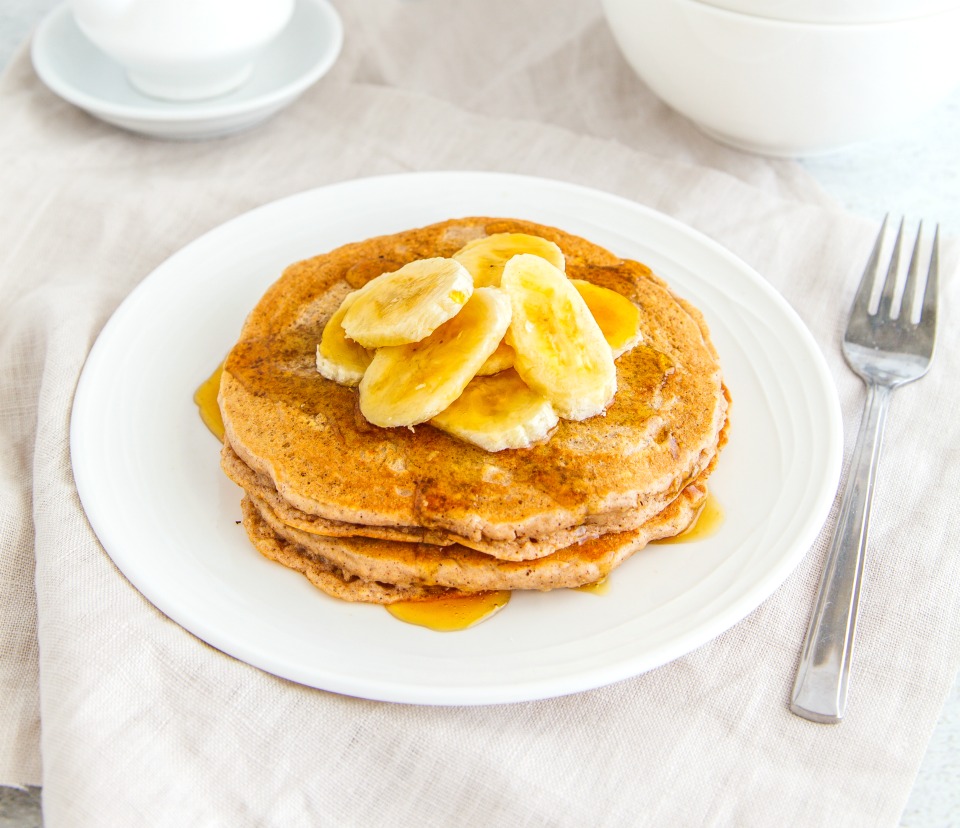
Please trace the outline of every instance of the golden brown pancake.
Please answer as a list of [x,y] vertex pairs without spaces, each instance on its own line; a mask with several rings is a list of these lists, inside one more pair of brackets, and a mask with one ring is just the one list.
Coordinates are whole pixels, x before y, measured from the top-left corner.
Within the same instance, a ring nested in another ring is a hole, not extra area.
[[263,502],[279,520],[290,527],[307,533],[329,537],[362,537],[405,542],[423,543],[439,546],[458,544],[502,560],[513,561],[533,560],[573,544],[592,539],[612,531],[623,531],[634,527],[633,515],[629,513],[624,518],[618,513],[602,516],[589,523],[532,538],[520,538],[508,541],[475,540],[439,530],[432,530],[419,527],[395,527],[349,523],[330,520],[303,512],[285,501],[265,475],[257,474],[238,457],[229,444],[225,443],[221,463],[226,474],[258,503]]
[[255,547],[265,556],[306,575],[310,581],[327,593],[345,600],[382,603],[497,590],[546,590],[577,587],[597,582],[650,541],[678,534],[692,522],[706,498],[706,487],[698,482],[688,485],[668,507],[637,530],[608,534],[531,561],[501,561],[459,545],[443,547],[370,538],[326,537],[291,528],[277,517],[266,503],[249,495],[243,499],[243,523]]
[[[543,558],[581,538],[638,529],[663,511],[710,466],[717,453],[727,405],[720,368],[700,313],[678,298],[641,263],[621,259],[584,239],[547,227],[508,219],[466,218],[351,244],[289,267],[250,314],[224,368],[219,398],[226,431],[224,466],[229,474],[263,502],[289,531],[270,542],[290,549],[299,531],[320,538],[339,535],[348,538],[469,546],[505,562]],[[324,324],[347,292],[414,259],[451,255],[471,238],[506,231],[531,233],[555,241],[565,253],[568,276],[610,287],[633,300],[640,307],[644,342],[617,359],[618,391],[604,415],[577,422],[562,420],[547,440],[530,448],[490,453],[424,424],[413,428],[378,428],[359,413],[356,390],[322,378],[315,369],[315,352]]]
[[265,503],[278,518],[288,525],[305,532],[331,537],[345,537],[360,536],[406,542],[422,542],[440,546],[455,543],[447,534],[418,527],[363,525],[330,520],[303,512],[283,500],[269,478],[256,472],[242,461],[232,449],[229,443],[225,441],[221,457],[221,466],[229,478],[257,500]]

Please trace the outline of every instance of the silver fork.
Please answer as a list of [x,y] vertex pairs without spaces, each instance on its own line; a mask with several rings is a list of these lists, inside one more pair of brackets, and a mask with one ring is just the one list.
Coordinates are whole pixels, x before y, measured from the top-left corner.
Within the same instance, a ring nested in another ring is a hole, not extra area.
[[885,217],[853,304],[842,347],[847,363],[867,384],[867,396],[838,519],[800,659],[790,706],[792,713],[819,723],[838,723],[844,716],[872,497],[888,405],[895,388],[924,376],[930,366],[934,349],[938,301],[939,227],[935,229],[919,320],[914,322],[914,298],[918,280],[922,222],[918,230],[897,315],[894,302],[903,235],[901,220],[876,312],[869,313],[887,222]]

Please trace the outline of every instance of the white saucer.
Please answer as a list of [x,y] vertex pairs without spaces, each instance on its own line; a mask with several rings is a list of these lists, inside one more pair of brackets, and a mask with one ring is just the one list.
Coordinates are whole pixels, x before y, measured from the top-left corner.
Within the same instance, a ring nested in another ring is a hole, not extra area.
[[298,0],[291,23],[258,59],[250,80],[234,92],[214,99],[194,102],[171,102],[152,99],[136,91],[128,81],[122,67],[93,46],[76,25],[68,4],[57,7],[42,21],[34,37],[31,52],[33,64],[39,77],[53,92],[99,119],[128,130],[158,138],[191,140],[211,138],[243,130],[265,120],[290,103],[329,70],[339,55],[344,31],[338,14],[326,0]]

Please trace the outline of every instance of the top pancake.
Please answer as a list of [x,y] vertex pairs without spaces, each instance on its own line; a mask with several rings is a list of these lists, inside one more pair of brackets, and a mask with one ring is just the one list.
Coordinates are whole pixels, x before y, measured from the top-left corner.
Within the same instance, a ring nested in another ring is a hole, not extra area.
[[[719,365],[700,313],[678,298],[641,263],[621,259],[590,242],[557,229],[510,219],[464,218],[347,245],[290,266],[253,309],[225,363],[219,399],[229,446],[253,471],[270,479],[282,499],[299,511],[329,520],[363,525],[423,527],[478,541],[514,542],[597,522],[624,529],[637,526],[666,507],[713,459],[726,415],[726,402]],[[421,257],[450,256],[471,239],[499,232],[525,232],[555,241],[565,254],[567,275],[611,288],[633,300],[640,308],[644,342],[617,360],[618,391],[604,415],[578,422],[562,420],[547,440],[528,449],[488,452],[426,425],[390,429],[373,426],[358,412],[357,391],[325,379],[315,369],[315,353],[325,323],[346,294],[375,277]]]

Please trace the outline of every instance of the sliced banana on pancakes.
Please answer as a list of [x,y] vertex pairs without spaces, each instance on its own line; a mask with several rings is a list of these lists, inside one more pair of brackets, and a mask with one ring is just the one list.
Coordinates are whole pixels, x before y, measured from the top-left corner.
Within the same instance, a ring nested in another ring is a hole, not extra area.
[[508,369],[514,365],[515,353],[512,347],[503,340],[502,340],[495,351],[491,354],[478,371],[478,376],[489,376]]
[[412,426],[429,421],[436,427],[491,452],[530,446],[548,436],[560,417],[580,421],[604,412],[616,393],[616,371],[613,360],[641,340],[639,309],[630,300],[609,288],[566,277],[564,256],[559,247],[547,239],[524,233],[498,233],[471,241],[449,258],[419,259],[378,277],[347,296],[325,326],[317,352],[318,373],[342,385],[359,386],[360,411],[369,422],[384,427]]
[[631,301],[617,292],[592,283],[585,280],[571,279],[571,283],[580,294],[604,336],[611,349],[614,359],[638,345],[642,340],[642,333],[640,325],[640,311]]
[[616,389],[616,371],[611,350],[601,330],[580,294],[563,272],[542,258],[527,253],[512,258],[504,268],[501,285],[511,299],[512,317],[506,338],[516,353],[514,367],[526,384],[549,400],[559,415],[567,419],[582,420],[601,413],[612,400]]
[[367,348],[401,345],[421,340],[458,313],[474,291],[473,278],[460,263],[448,258],[428,258],[413,261],[395,271],[378,276],[361,289],[342,319],[342,326],[348,338]]
[[491,452],[497,452],[506,449],[526,448],[547,437],[558,422],[558,416],[549,402],[526,384],[514,370],[505,370],[490,376],[478,376],[471,380],[462,393],[453,403],[429,422],[440,429]]
[[414,425],[432,419],[457,399],[485,361],[496,349],[510,323],[510,302],[506,295],[495,288],[478,288],[459,313],[440,326],[421,341],[378,349],[359,386],[361,412],[369,422],[385,427]]
[[523,233],[496,233],[470,242],[453,255],[454,259],[461,263],[472,275],[475,286],[499,286],[504,266],[514,256],[522,254],[532,254],[542,257],[561,270],[566,269],[564,256],[558,245],[541,237]]
[[324,328],[320,342],[317,346],[316,364],[318,372],[323,376],[342,385],[353,386],[359,384],[373,357],[373,353],[356,342],[348,338],[342,324],[343,318],[361,291],[355,291],[347,295]]

